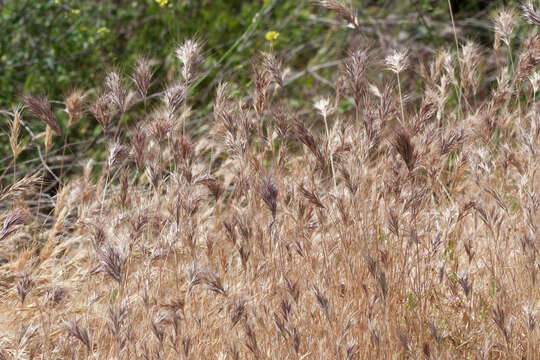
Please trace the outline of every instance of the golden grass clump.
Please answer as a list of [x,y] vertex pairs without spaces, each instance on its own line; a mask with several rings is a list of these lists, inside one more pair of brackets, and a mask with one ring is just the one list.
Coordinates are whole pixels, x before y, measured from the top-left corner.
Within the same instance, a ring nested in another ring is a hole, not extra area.
[[[228,83],[218,85],[211,120],[205,133],[196,132],[191,106],[197,106],[195,81],[205,65],[200,42],[189,40],[175,50],[181,65],[179,75],[161,91],[149,96],[152,73],[148,60],[139,59],[130,83],[116,70],[106,76],[105,89],[91,93],[72,91],[66,106],[71,124],[84,117],[83,103],[102,128],[109,153],[102,167],[86,162],[80,175],[62,180],[53,196],[35,189],[45,181],[36,175],[24,177],[0,191],[0,201],[6,205],[0,216],[0,359],[364,359],[387,358],[436,359],[534,359],[540,356],[540,331],[536,323],[540,302],[539,270],[540,218],[540,119],[537,98],[540,48],[536,33],[520,43],[523,53],[502,56],[469,41],[456,49],[438,51],[429,65],[420,64],[409,51],[350,50],[334,80],[335,93],[318,93],[305,112],[291,111],[288,77],[276,53],[263,54],[253,62],[253,90],[250,96],[238,99]],[[58,134],[62,133],[47,98],[24,97],[30,112]],[[495,19],[496,36],[511,50],[517,18],[506,8]],[[354,28],[359,28],[356,13],[338,1],[319,1],[318,5],[334,11]],[[536,25],[537,15],[532,6],[522,6],[526,20]],[[133,111],[131,126],[121,123]],[[15,119],[29,115],[17,110]]]

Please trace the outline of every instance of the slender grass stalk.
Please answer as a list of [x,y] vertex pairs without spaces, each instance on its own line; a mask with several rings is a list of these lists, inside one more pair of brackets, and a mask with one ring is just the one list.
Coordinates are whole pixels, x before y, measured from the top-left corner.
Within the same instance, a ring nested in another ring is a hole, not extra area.
[[[39,222],[39,214],[43,190],[44,179],[47,169],[46,170],[47,165],[46,165],[48,157],[48,147],[46,144],[46,149],[44,158],[43,163],[43,167],[42,178],[40,182],[40,187],[37,204],[36,214],[36,218]],[[47,126],[47,131],[50,131],[48,124]],[[44,141],[48,141],[47,139]]]
[[330,158],[332,175],[334,187],[334,188],[337,193],[337,185],[335,173],[334,166],[333,156],[330,151],[330,137],[327,119],[327,114],[325,113],[324,112],[323,117],[325,125],[327,141],[327,151]]
[[[506,43],[508,51],[508,56],[509,56],[512,69],[512,73],[514,77],[517,70],[515,66],[514,61],[512,54],[511,45],[510,43]],[[521,93],[520,89],[516,87],[515,89],[516,93],[516,97],[518,108],[518,118],[520,125],[521,123],[521,108],[520,93]]]
[[396,75],[398,83],[398,87],[400,100],[400,106],[402,118],[402,124],[404,124],[405,123],[405,119],[404,108],[402,92],[401,85],[400,76],[398,71],[396,74]]
[[107,190],[108,186],[109,178],[110,168],[108,165],[107,167],[106,179],[105,184],[102,193],[101,203],[100,210],[100,216],[104,215],[103,214],[103,207],[105,200]]
[[461,98],[462,94],[461,85],[462,70],[460,53],[459,49],[459,45],[455,23],[453,15],[453,10],[451,4],[451,0],[448,0],[449,11],[452,24],[453,31],[456,49],[456,54],[458,62],[458,69],[459,79],[458,84],[455,85],[456,90],[458,99],[458,110],[457,114],[459,119],[462,110],[461,105]]
[[64,133],[63,145],[62,152],[61,163],[60,170],[59,179],[62,180],[65,156],[65,155],[67,144],[68,133],[69,129],[66,129]]

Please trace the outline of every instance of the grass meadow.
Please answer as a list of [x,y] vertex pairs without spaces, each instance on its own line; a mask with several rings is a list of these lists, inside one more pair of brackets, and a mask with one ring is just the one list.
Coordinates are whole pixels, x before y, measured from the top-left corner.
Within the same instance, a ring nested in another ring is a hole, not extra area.
[[[73,89],[62,100],[52,101],[43,94],[25,94],[8,111],[10,149],[5,172],[14,175],[0,189],[0,359],[527,359],[540,359],[540,331],[536,322],[540,305],[540,154],[540,104],[536,98],[540,84],[540,12],[531,4],[500,9],[489,21],[494,40],[489,47],[452,35],[453,44],[420,59],[415,49],[375,46],[363,38],[355,9],[338,0],[319,0],[312,5],[343,25],[342,31],[357,31],[360,40],[335,59],[339,64],[324,80],[329,86],[299,95],[286,89],[296,76],[271,45],[280,33],[267,33],[268,51],[261,52],[249,63],[252,79],[247,92],[224,80],[215,86],[205,105],[197,97],[197,85],[207,76],[202,66],[210,55],[200,35],[178,44],[172,79],[156,89],[151,59],[140,57],[133,69],[109,70],[99,90]],[[55,168],[48,167],[50,156],[69,153],[69,130],[80,121],[90,121],[101,129],[87,149],[76,154],[80,172],[64,171],[63,158]],[[43,144],[35,170],[16,161],[25,150],[20,138],[30,136]],[[212,116],[204,125],[193,120],[197,106],[210,106]],[[105,144],[106,156],[99,162],[90,155],[94,144]],[[42,122],[43,133],[29,133],[27,122]],[[65,110],[70,120],[60,127],[56,114]],[[299,110],[292,105],[299,101],[309,104]]]

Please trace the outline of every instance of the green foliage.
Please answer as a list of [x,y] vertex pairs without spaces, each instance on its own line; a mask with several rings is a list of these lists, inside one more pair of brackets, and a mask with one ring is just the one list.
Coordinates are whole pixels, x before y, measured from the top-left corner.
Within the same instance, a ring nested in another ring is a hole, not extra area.
[[[241,46],[226,60],[229,67],[244,68],[248,61],[258,50],[266,45],[262,34],[268,30],[275,30],[281,33],[275,44],[275,51],[290,49],[317,39],[327,28],[321,24],[316,25],[309,19],[314,10],[309,1],[276,1],[208,0],[197,1],[167,0],[162,8],[156,0],[136,1],[121,0],[113,1],[67,0],[15,1],[5,2],[1,10],[0,69],[0,108],[7,108],[22,92],[45,92],[53,99],[60,99],[68,87],[78,86],[88,88],[101,83],[104,71],[114,65],[128,70],[137,55],[143,53],[155,58],[172,62],[172,51],[176,43],[195,34],[204,40],[214,60],[224,53],[244,32],[258,13],[260,23]],[[421,20],[428,16],[437,19],[447,20],[447,5],[431,0],[400,2],[399,7],[406,11],[418,11]],[[373,1],[367,6],[368,2],[360,1],[355,3],[362,17],[383,17],[396,10],[395,1]],[[454,4],[461,17],[486,8],[485,1],[468,1],[466,6]],[[418,41],[435,40],[433,25],[415,23]],[[308,61],[313,54],[299,52],[297,60],[299,66]],[[411,25],[407,17],[398,21],[401,28]],[[266,13],[260,14],[261,9],[268,9]],[[497,4],[490,2],[490,8]]]
[[415,297],[413,293],[410,293],[408,297],[407,310],[409,312],[414,310],[416,306],[416,301]]
[[[197,92],[202,98],[193,98],[199,111],[210,112],[207,97],[213,95],[213,87],[222,79],[235,82],[243,87],[249,86],[251,78],[251,59],[261,51],[268,51],[270,45],[264,35],[270,30],[276,31],[280,36],[273,41],[273,51],[280,52],[289,49],[297,49],[285,61],[293,66],[304,67],[319,43],[309,43],[329,30],[325,23],[313,24],[309,17],[314,8],[310,1],[281,1],[273,0],[248,2],[240,0],[208,0],[198,1],[170,0],[165,2],[163,7],[155,0],[136,1],[52,0],[6,1],[1,10],[0,30],[3,35],[0,40],[0,109],[9,109],[20,100],[21,94],[44,94],[54,101],[53,108],[63,129],[68,120],[61,103],[70,88],[97,89],[102,86],[106,72],[112,68],[118,69],[126,78],[131,75],[133,65],[141,54],[152,59],[154,75],[153,87],[160,88],[163,83],[171,80],[178,63],[173,53],[179,43],[194,36],[203,42],[207,59],[201,68],[206,75]],[[87,116],[71,130],[68,143],[96,136],[97,124],[91,116]],[[7,136],[8,122],[3,114],[0,129],[0,152],[7,155],[9,151]],[[40,122],[27,119],[29,127],[38,135],[45,128]],[[34,151],[25,151],[20,160],[38,157]],[[29,136],[23,129],[20,136]],[[57,146],[63,140],[56,138]]]
[[[172,79],[178,61],[174,55],[174,48],[187,38],[195,36],[204,42],[207,59],[203,65],[204,79],[198,86],[197,97],[192,99],[201,119],[211,111],[207,101],[217,83],[224,78],[237,84],[243,94],[251,84],[251,60],[261,51],[268,51],[271,47],[292,71],[305,69],[340,57],[355,38],[350,31],[343,31],[343,26],[336,26],[336,16],[314,6],[311,0],[292,1],[272,0],[249,1],[241,0],[125,0],[105,1],[83,0],[6,0],[0,10],[0,88],[0,109],[10,109],[25,93],[44,94],[54,101],[53,108],[63,129],[68,121],[61,102],[70,88],[95,89],[101,87],[107,70],[115,68],[128,77],[136,60],[142,53],[153,60],[154,88]],[[441,36],[441,31],[449,25],[447,2],[427,0],[392,1],[388,0],[362,1],[351,1],[362,21],[395,17],[396,14],[416,14],[398,17],[395,23],[390,22],[391,36],[407,34],[411,41],[437,47],[449,40]],[[293,99],[310,99],[305,103],[298,101],[290,103],[295,110],[310,105],[311,93],[316,92],[321,83],[307,72],[286,88]],[[97,124],[89,115],[71,130],[68,143],[95,136]],[[485,11],[500,6],[500,1],[485,2],[478,0],[469,2],[467,7],[455,4],[456,19],[474,15],[474,11]],[[9,154],[7,138],[8,123],[3,115],[0,130],[0,152]],[[43,125],[35,121],[29,121],[29,127],[37,134],[43,131]],[[337,67],[320,69],[319,76],[330,78]],[[349,99],[344,99],[339,108],[340,113],[351,106]],[[280,34],[270,42],[264,37],[270,30]],[[26,151],[20,160],[37,158],[37,154]],[[376,37],[378,33],[366,25],[365,35]],[[59,145],[62,139],[54,139]]]
[[[75,86],[86,88],[94,87],[102,82],[104,72],[115,65],[128,71],[139,53],[146,54],[154,59],[166,59],[160,65],[170,65],[175,61],[172,54],[175,46],[186,38],[195,35],[202,39],[211,56],[210,64],[224,54],[233,43],[243,35],[253,22],[257,22],[252,31],[226,61],[228,67],[244,68],[257,51],[267,46],[263,34],[270,29],[281,33],[274,46],[277,51],[299,45],[317,36],[324,26],[312,26],[308,24],[309,2],[276,1],[250,2],[238,0],[169,1],[163,8],[155,0],[139,1],[92,1],[56,0],[28,1],[8,1],[2,8],[0,29],[3,35],[0,41],[2,51],[0,59],[0,83],[1,87],[0,108],[5,108],[14,102],[21,93],[45,92],[52,99],[61,99],[67,88]],[[158,66],[157,77],[163,76],[168,67]],[[304,31],[309,25],[310,32]]]

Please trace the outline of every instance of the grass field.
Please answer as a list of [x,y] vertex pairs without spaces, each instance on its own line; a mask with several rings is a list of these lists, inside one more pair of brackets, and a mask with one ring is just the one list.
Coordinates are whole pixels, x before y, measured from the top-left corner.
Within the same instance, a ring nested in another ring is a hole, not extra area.
[[[490,49],[455,37],[455,46],[436,51],[427,62],[412,49],[374,47],[361,40],[336,61],[336,71],[324,80],[330,85],[308,98],[295,99],[286,87],[296,76],[270,47],[252,60],[252,91],[243,94],[231,82],[217,84],[212,102],[212,120],[202,125],[193,120],[197,84],[207,75],[200,69],[208,53],[197,37],[181,43],[174,54],[179,62],[171,82],[151,94],[152,65],[142,57],[132,72],[108,71],[103,88],[93,94],[75,89],[59,104],[37,94],[27,94],[9,111],[12,182],[0,189],[0,311],[0,359],[540,359],[540,332],[536,323],[540,302],[539,269],[540,209],[540,108],[536,96],[540,83],[540,14],[531,3],[518,8],[502,8],[491,21],[495,41]],[[53,148],[54,137],[67,138],[69,129],[83,118],[95,120],[103,130],[77,158],[81,172],[64,174],[65,147]],[[25,122],[41,120],[44,126],[40,170],[20,175],[17,164]],[[361,28],[354,10],[338,0],[321,0],[315,4],[335,15],[354,32]],[[91,146],[99,140],[107,143],[107,157],[103,162],[91,160]],[[54,112],[65,109],[70,123],[62,129]],[[52,170],[47,164],[52,152],[61,164]],[[294,111],[296,101],[306,101],[310,106]],[[276,41],[278,33],[269,33],[266,41]],[[515,35],[518,26],[526,29],[523,37]],[[131,114],[137,121],[124,121]]]

